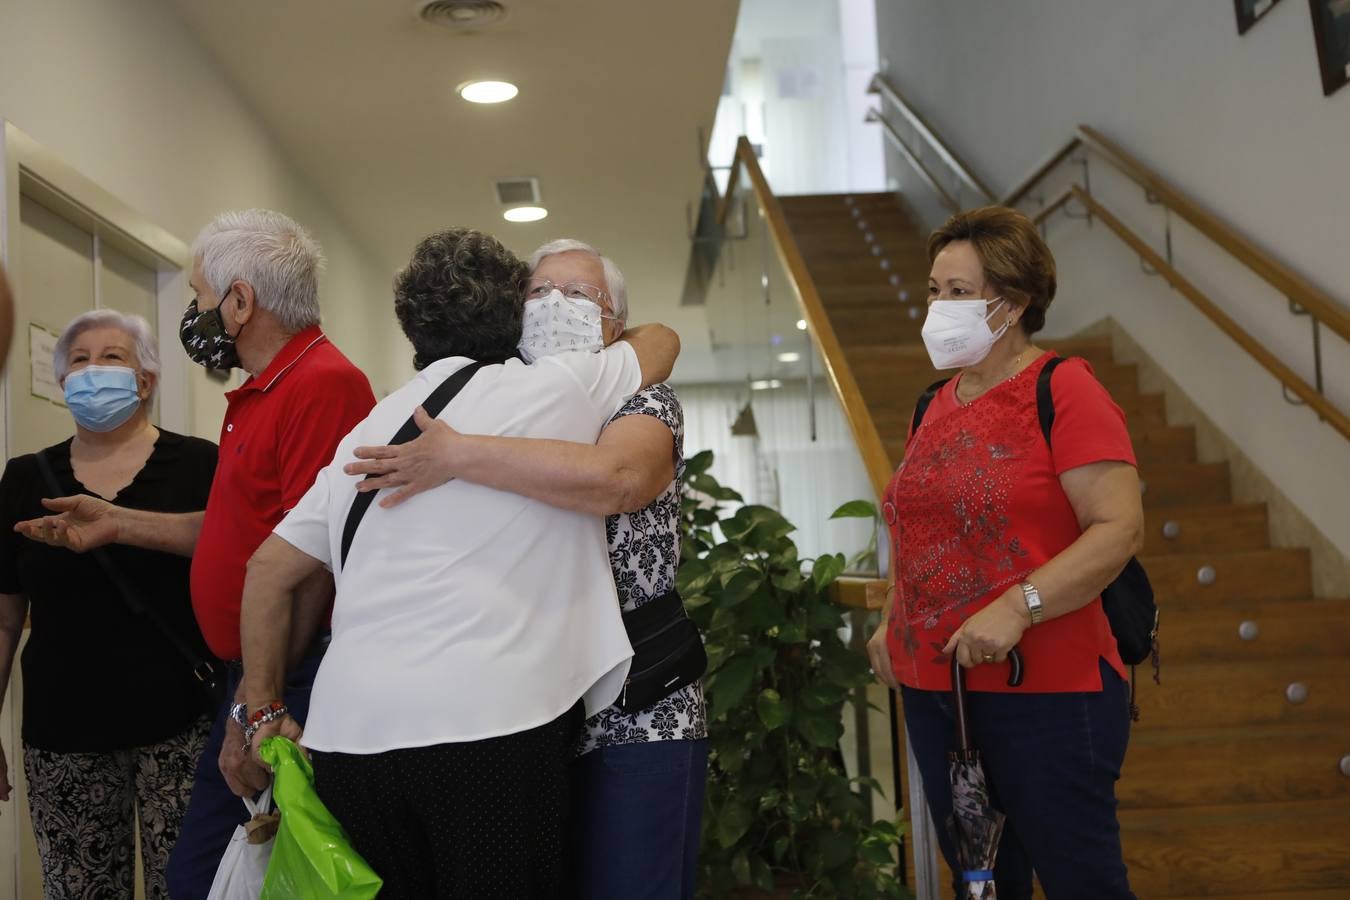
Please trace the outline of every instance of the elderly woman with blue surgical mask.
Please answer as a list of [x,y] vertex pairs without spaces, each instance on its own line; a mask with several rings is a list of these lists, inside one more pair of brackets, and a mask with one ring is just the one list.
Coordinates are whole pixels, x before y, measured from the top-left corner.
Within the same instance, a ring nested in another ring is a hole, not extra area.
[[[155,427],[149,414],[160,368],[154,337],[145,319],[104,309],[81,315],[67,326],[56,344],[53,363],[74,423],[75,436],[52,447],[10,459],[0,480],[0,548],[0,677],[6,685],[28,616],[32,627],[23,654],[23,754],[29,804],[42,865],[45,897],[132,897],[138,822],[147,897],[165,897],[164,870],[188,800],[195,766],[208,731],[207,698],[189,661],[207,656],[190,607],[188,558],[122,546],[85,554],[30,539],[14,527],[60,509],[47,498],[92,494],[118,505],[165,512],[188,512],[204,508],[217,459],[215,444]],[[0,800],[12,792],[8,762],[0,751]]]
[[[693,897],[708,752],[705,706],[699,678],[706,660],[697,631],[689,624],[673,585],[680,557],[680,476],[683,470],[683,414],[678,398],[667,383],[641,389],[612,416],[595,444],[461,434],[439,419],[429,423],[421,437],[401,446],[358,448],[347,473],[371,475],[360,490],[393,489],[383,503],[390,506],[454,478],[524,495],[556,507],[605,516],[610,562],[634,656],[628,684],[618,703],[588,719],[572,770],[572,826],[576,879],[572,896],[595,900],[645,898],[676,900]],[[624,332],[628,309],[624,278],[613,262],[579,240],[557,240],[541,246],[531,257],[519,352],[527,362],[559,353],[596,352],[616,341]],[[661,671],[654,680],[633,673]]]

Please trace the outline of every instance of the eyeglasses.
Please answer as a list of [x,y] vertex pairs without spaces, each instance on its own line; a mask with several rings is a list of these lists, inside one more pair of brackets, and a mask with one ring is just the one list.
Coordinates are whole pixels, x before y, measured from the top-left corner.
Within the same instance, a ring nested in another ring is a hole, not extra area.
[[[568,301],[588,301],[604,308],[609,297],[609,293],[593,284],[573,281],[557,284],[547,279],[531,279],[527,285],[526,301],[545,297],[555,290],[559,290]],[[602,318],[614,319],[618,317],[607,315],[602,313]]]
[[573,303],[590,302],[600,307],[602,320],[618,321],[619,317],[610,313],[609,296],[608,292],[592,284],[574,281],[557,284],[548,279],[531,279],[528,283],[525,300],[543,299],[555,290],[559,291],[566,300]]

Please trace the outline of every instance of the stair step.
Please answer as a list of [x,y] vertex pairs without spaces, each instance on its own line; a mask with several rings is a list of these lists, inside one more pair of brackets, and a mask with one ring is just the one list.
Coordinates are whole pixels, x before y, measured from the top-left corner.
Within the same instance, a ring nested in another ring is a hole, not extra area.
[[[1194,609],[1220,607],[1238,602],[1257,601],[1300,600],[1312,596],[1310,556],[1308,548],[1273,548],[1261,550],[1150,555],[1141,556],[1141,561],[1148,572],[1160,609],[1179,608]],[[1210,585],[1199,584],[1198,574],[1203,566],[1213,566],[1215,578]]]
[[[1230,504],[1196,505],[1187,500],[1184,505],[1146,508],[1145,513],[1146,522],[1144,555],[1211,552],[1226,552],[1266,549],[1269,545],[1268,515],[1264,504]],[[1171,538],[1167,537],[1164,530],[1170,525],[1174,527]]]
[[1181,729],[1147,732],[1141,730],[1132,735],[1117,794],[1122,809],[1165,808],[1339,798],[1350,803],[1350,779],[1339,773],[1338,760],[1350,750],[1350,723],[1342,722],[1327,726],[1307,725],[1242,726],[1203,730]]
[[[1226,606],[1194,609],[1179,607],[1160,612],[1160,642],[1164,659],[1192,662],[1226,661],[1238,666],[1252,660],[1276,658],[1300,659],[1343,655],[1350,646],[1350,601],[1338,599],[1295,600],[1235,602]],[[1256,625],[1255,635],[1244,640],[1239,632],[1244,622]]]
[[[1318,725],[1350,721],[1350,665],[1346,658],[1267,659],[1229,660],[1221,662],[1188,662],[1169,654],[1162,659],[1161,684],[1154,684],[1149,666],[1137,669],[1137,701],[1142,713],[1137,733],[1175,728],[1205,728],[1238,727],[1280,723]],[[1291,703],[1286,697],[1286,688],[1296,682],[1307,686],[1307,698],[1301,703]]]
[[1175,426],[1147,425],[1141,424],[1131,429],[1131,439],[1136,455],[1142,465],[1152,461],[1185,462],[1195,462],[1197,458],[1196,438],[1193,426]]
[[1276,884],[1287,890],[1314,889],[1341,889],[1350,883],[1350,805],[1341,800],[1256,804],[1237,809],[1227,806],[1190,807],[1183,810],[1124,810],[1120,817],[1132,888],[1141,899],[1169,896],[1238,898],[1246,888],[1264,889]]
[[1231,481],[1228,463],[1169,463],[1141,464],[1140,475],[1144,505],[1149,508],[1188,504],[1225,504],[1231,499]]

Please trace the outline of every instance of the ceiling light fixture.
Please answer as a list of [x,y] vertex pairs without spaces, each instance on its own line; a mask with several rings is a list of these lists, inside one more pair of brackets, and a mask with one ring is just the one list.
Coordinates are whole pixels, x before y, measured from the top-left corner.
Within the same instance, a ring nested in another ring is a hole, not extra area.
[[547,209],[537,206],[520,206],[505,210],[503,216],[506,221],[517,223],[525,223],[538,221],[544,219],[548,214]]
[[763,390],[777,389],[782,387],[782,382],[778,379],[769,379],[767,380],[760,380],[752,381],[750,385],[751,389],[756,391]]
[[804,331],[807,329],[807,322],[803,319],[798,319],[795,327],[799,330]]
[[793,363],[798,362],[801,358],[800,353],[794,352],[785,352],[777,355],[777,360],[782,363]]
[[470,102],[480,104],[492,104],[504,102],[513,99],[518,93],[518,88],[513,83],[502,81],[488,81],[470,81],[460,85],[457,90],[463,99]]

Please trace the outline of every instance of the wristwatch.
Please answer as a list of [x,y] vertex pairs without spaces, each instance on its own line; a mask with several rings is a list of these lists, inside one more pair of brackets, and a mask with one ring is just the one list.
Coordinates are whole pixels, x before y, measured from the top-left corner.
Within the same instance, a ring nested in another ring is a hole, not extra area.
[[243,729],[248,728],[248,709],[246,703],[233,703],[229,709],[229,717],[239,725]]
[[1028,582],[1022,582],[1020,586],[1023,592],[1025,603],[1030,616],[1032,626],[1040,623],[1044,614],[1043,604],[1038,589]]

